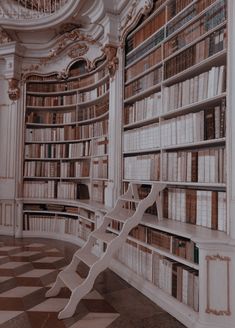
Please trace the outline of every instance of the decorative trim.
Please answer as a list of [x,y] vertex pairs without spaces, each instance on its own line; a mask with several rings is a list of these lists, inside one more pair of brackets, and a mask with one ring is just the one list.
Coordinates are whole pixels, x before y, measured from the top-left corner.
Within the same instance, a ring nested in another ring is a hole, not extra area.
[[85,43],[79,43],[77,44],[68,51],[68,56],[73,59],[78,57],[83,56],[88,52],[89,48]]
[[102,49],[102,50],[106,56],[107,62],[107,67],[111,78],[114,78],[114,76],[118,68],[119,61],[116,55],[117,55],[117,47],[113,45],[109,44],[106,44]]
[[8,91],[8,95],[10,99],[10,100],[15,101],[17,101],[20,97],[20,90],[18,86],[19,82],[17,79],[13,78],[9,80],[8,81],[8,87],[9,85]]
[[[231,316],[230,303],[230,266],[231,258],[226,256],[222,256],[218,254],[216,255],[209,255],[205,257],[205,258],[207,262],[207,307],[205,311],[205,312],[209,314],[213,314],[219,316],[228,315],[226,316]],[[210,308],[210,290],[209,286],[210,274],[210,261],[214,261],[227,262],[226,264],[227,270],[227,309],[223,309],[219,310],[213,309]]]
[[0,44],[5,44],[13,41],[12,39],[5,30],[1,27],[0,28]]
[[[84,44],[85,42],[89,44],[96,44],[101,47],[101,44],[89,35],[82,34],[79,30],[79,28],[76,28],[71,31],[65,33],[57,39],[57,44],[55,48],[51,49],[47,57],[42,58],[41,61],[43,64],[47,64],[51,59],[57,57],[66,47],[75,42],[80,42],[84,42],[79,46],[83,48],[84,48]],[[86,52],[90,49],[87,45],[87,49],[88,48]],[[77,43],[76,43],[76,47],[79,47]]]
[[143,6],[139,8],[139,11],[137,11],[138,4],[140,3],[140,0],[134,0],[132,3],[131,7],[127,15],[123,25],[121,25],[119,30],[120,32],[120,34],[119,39],[123,48],[124,44],[124,41],[127,35],[127,34],[130,30],[132,28],[136,25],[142,15],[147,16],[153,7],[153,0],[145,0],[145,2]]

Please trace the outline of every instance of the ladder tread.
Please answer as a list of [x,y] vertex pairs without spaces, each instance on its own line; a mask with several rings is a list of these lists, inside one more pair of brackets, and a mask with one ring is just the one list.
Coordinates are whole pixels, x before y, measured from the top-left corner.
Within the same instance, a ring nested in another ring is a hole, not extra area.
[[60,278],[68,288],[72,291],[77,287],[82,284],[82,282],[85,280],[79,276],[77,272],[69,271],[61,271],[59,275]]
[[109,232],[106,232],[94,231],[92,234],[94,237],[108,244],[109,243],[117,237],[117,235]]
[[112,219],[117,221],[124,222],[134,214],[135,212],[134,210],[126,209],[122,209],[117,213],[106,214],[108,215],[106,216]]
[[134,198],[126,196],[120,196],[120,198],[118,199],[124,200],[130,202],[138,203],[143,199]]
[[74,255],[88,266],[90,267],[96,262],[99,260],[99,257],[98,257],[90,252],[85,251],[87,252],[80,250],[82,251],[80,251],[76,254]]

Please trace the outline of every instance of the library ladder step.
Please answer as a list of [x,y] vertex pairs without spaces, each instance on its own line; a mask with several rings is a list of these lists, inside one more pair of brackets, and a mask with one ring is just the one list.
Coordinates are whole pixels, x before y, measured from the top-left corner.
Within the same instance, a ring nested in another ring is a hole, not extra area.
[[[90,292],[98,275],[108,267],[112,258],[115,253],[123,244],[126,240],[130,231],[139,224],[147,208],[156,203],[158,214],[158,219],[162,218],[162,211],[160,199],[160,193],[167,185],[155,182],[151,186],[150,193],[144,198],[139,198],[139,188],[142,183],[130,183],[127,191],[124,195],[120,196],[115,205],[115,207],[104,216],[102,224],[90,234],[88,239],[82,248],[75,252],[70,264],[58,274],[57,278],[54,284],[46,294],[47,297],[57,296],[63,286],[71,289],[71,296],[65,308],[59,313],[58,318],[62,319],[70,317],[74,314],[77,306],[81,299]],[[86,278],[81,278],[77,272],[79,262],[85,263],[89,270]],[[105,250],[100,257],[93,254],[99,243],[106,245]]]

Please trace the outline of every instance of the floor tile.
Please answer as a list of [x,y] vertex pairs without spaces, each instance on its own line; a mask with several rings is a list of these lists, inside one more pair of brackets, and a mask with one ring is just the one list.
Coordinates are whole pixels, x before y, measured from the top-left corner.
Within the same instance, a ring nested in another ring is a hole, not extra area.
[[104,328],[108,327],[111,323],[119,317],[119,314],[117,313],[88,313],[86,316],[71,326],[70,328]]

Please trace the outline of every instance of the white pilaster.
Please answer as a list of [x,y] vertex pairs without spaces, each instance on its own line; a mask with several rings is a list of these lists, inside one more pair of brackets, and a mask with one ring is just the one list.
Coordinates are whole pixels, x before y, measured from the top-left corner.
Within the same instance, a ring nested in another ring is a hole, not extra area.
[[121,139],[122,131],[122,112],[123,90],[123,75],[122,71],[123,65],[123,57],[122,50],[120,47],[117,51],[117,55],[119,62],[118,69],[114,77],[110,82],[109,113],[109,177],[109,191],[112,190],[112,194],[113,202],[116,200],[121,191],[122,164],[122,137]]

